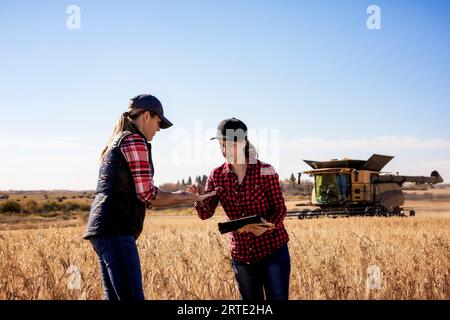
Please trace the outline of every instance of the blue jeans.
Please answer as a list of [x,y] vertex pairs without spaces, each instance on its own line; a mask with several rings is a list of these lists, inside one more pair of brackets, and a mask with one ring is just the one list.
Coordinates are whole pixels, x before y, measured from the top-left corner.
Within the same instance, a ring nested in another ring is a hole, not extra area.
[[101,236],[92,238],[91,242],[96,253],[100,264],[100,268],[105,294],[106,300],[144,300],[144,296],[142,284],[142,278],[139,255],[137,249],[135,237],[126,235],[117,235],[115,236]]
[[253,301],[264,300],[264,292],[267,300],[288,300],[289,292],[289,281],[291,268],[289,251],[287,244],[267,257],[263,260],[259,262],[249,264],[233,260],[232,265],[238,285],[242,300],[248,300]]

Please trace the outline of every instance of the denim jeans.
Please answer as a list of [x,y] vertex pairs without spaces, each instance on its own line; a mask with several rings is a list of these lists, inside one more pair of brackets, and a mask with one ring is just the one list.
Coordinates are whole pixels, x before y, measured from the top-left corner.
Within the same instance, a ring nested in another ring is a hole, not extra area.
[[101,236],[92,238],[91,242],[98,257],[105,295],[106,300],[144,300],[144,296],[142,284],[142,278],[140,262],[135,237],[131,235],[118,235],[114,236]]
[[267,300],[288,300],[289,292],[289,281],[291,268],[289,251],[287,244],[267,257],[263,260],[259,262],[249,264],[233,260],[232,265],[238,285],[242,300],[256,301],[260,300],[264,300],[264,292]]

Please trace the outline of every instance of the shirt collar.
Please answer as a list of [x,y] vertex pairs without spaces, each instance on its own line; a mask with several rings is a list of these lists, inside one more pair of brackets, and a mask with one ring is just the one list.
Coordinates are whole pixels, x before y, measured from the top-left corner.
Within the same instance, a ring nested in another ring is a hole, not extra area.
[[[228,173],[232,172],[231,167],[231,165],[229,163],[225,162],[222,167],[223,174],[224,173]],[[252,164],[248,164],[247,167],[247,172],[251,172],[252,170],[256,169],[260,162],[257,159],[257,162]]]
[[226,174],[232,172],[231,167],[229,163],[225,162],[222,167],[223,174],[224,173]]
[[135,133],[141,136],[145,139],[146,143],[150,145],[150,143],[141,131],[132,123],[130,123],[130,124],[133,129],[134,133]]

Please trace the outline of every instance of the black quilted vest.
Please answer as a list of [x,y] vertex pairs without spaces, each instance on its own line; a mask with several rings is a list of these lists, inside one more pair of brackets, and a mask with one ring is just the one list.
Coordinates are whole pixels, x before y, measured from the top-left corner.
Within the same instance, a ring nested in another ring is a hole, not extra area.
[[[127,162],[120,149],[120,145],[126,136],[133,134],[133,132],[126,131],[117,136],[117,137],[111,145],[104,158],[99,171],[99,175],[95,198],[90,211],[87,229],[83,237],[85,239],[106,235],[132,235],[137,239],[143,230],[143,226],[146,210],[146,204],[141,201],[137,198],[135,186],[133,178]],[[148,157],[150,164],[150,172],[153,176],[154,171],[151,153],[151,144],[147,142],[148,152]],[[147,141],[142,133],[135,127],[135,132],[143,137]]]

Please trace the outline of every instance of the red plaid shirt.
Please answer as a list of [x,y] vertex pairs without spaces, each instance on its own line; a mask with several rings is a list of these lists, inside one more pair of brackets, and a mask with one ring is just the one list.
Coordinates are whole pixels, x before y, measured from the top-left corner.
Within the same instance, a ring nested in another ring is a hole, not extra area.
[[248,164],[245,178],[239,186],[237,177],[232,171],[227,163],[213,170],[208,179],[205,190],[207,192],[217,190],[216,195],[204,200],[203,204],[195,204],[200,219],[207,219],[211,217],[220,202],[227,216],[231,220],[253,215],[260,215],[269,222],[275,223],[275,229],[272,233],[267,232],[258,237],[248,232],[239,233],[233,232],[229,234],[229,244],[232,257],[237,261],[249,263],[258,261],[285,245],[289,240],[283,221],[286,215],[286,207],[278,175],[272,166],[258,160],[256,164]]
[[120,148],[127,162],[134,180],[137,196],[142,202],[146,203],[148,208],[151,208],[151,203],[156,197],[159,190],[154,186],[153,179],[153,168],[150,162],[147,143],[143,137],[137,134],[132,134],[127,136],[122,140]]

